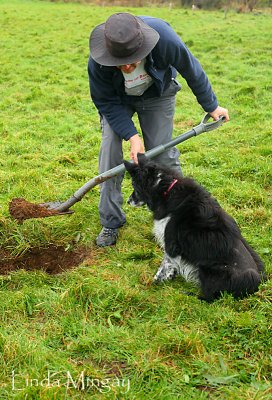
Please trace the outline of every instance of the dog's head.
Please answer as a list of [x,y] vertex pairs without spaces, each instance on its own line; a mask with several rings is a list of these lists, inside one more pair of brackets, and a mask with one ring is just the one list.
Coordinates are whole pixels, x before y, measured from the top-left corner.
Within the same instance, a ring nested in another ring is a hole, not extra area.
[[128,161],[124,161],[124,164],[132,179],[132,183],[136,194],[139,200],[145,202],[150,209],[154,211],[158,205],[164,202],[165,198],[164,194],[167,189],[172,181],[174,176],[172,171],[168,168],[158,163],[148,160],[144,154],[138,153],[138,165]]

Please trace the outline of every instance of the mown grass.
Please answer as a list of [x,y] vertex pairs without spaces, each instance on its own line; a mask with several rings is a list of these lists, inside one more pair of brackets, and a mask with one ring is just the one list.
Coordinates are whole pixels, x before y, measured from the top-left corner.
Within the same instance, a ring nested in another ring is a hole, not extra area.
[[[120,240],[115,248],[97,250],[93,244],[100,227],[97,209],[100,190],[96,188],[74,207],[75,213],[71,216],[27,221],[20,226],[9,217],[8,204],[13,197],[23,197],[34,202],[66,199],[85,182],[97,174],[100,133],[97,113],[89,98],[87,70],[89,32],[112,13],[124,9],[33,1],[0,0],[1,41],[0,78],[1,145],[0,150],[0,246],[17,255],[33,247],[53,244],[71,247],[76,243],[89,246],[91,258],[74,270],[57,276],[50,276],[40,271],[35,272],[19,271],[1,277],[0,304],[1,321],[0,340],[0,394],[2,399],[63,399],[67,398],[144,399],[270,399],[272,394],[271,383],[271,279],[262,285],[258,294],[237,302],[227,295],[210,306],[185,293],[198,290],[180,280],[156,287],[149,284],[160,262],[161,252],[153,241],[151,216],[146,209],[131,209],[125,205],[129,223],[120,231]],[[191,140],[180,146],[184,174],[193,176],[210,190],[239,223],[244,235],[265,261],[269,278],[271,274],[271,60],[269,41],[271,15],[262,13],[242,15],[229,13],[225,19],[223,12],[194,12],[167,8],[133,9],[125,9],[138,15],[147,14],[167,19],[200,60],[208,74],[222,106],[229,107],[231,122],[218,130]],[[203,112],[182,80],[183,90],[178,96],[174,135],[188,130],[202,119]],[[58,385],[57,379],[65,384],[68,370],[76,381],[81,375],[99,380],[88,388]],[[127,176],[124,182],[124,197],[128,197],[132,188]],[[51,386],[41,383],[49,371],[54,375]],[[12,370],[16,374],[14,391],[12,387]]]

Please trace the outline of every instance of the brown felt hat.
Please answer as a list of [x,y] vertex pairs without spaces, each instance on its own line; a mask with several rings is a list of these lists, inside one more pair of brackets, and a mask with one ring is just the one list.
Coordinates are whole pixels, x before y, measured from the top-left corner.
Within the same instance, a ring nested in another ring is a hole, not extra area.
[[140,61],[148,55],[155,46],[159,39],[159,35],[158,32],[146,24],[139,18],[128,13],[117,13],[110,16],[105,23],[98,25],[92,32],[90,38],[90,49],[91,57],[99,64],[107,66],[115,66],[129,64]]

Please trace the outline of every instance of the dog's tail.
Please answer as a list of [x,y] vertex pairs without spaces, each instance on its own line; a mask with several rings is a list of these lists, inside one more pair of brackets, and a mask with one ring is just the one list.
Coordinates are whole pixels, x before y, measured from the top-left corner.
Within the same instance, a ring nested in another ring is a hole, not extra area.
[[261,275],[259,272],[253,269],[251,269],[247,270],[241,271],[235,274],[231,277],[230,291],[236,299],[237,298],[241,298],[258,291],[258,288],[262,280]]

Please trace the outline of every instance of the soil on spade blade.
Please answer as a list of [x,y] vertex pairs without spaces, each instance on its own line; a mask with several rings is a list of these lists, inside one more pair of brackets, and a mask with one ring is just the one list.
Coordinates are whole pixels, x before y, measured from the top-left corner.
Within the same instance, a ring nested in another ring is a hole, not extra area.
[[14,198],[9,204],[9,211],[11,216],[19,222],[22,223],[25,219],[36,218],[42,218],[47,217],[58,214],[58,210],[50,210],[43,206],[38,204],[31,203],[27,201],[23,198]]
[[24,269],[28,271],[39,270],[45,271],[49,274],[57,274],[76,267],[86,260],[89,264],[92,257],[90,250],[83,248],[78,248],[72,251],[66,251],[65,247],[52,245],[46,248],[33,248],[21,255],[14,258],[7,250],[0,249],[0,274],[5,275],[13,271],[20,269]]

